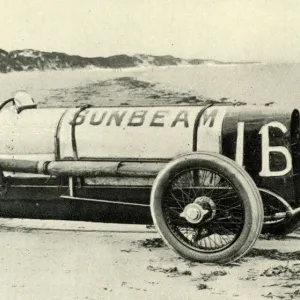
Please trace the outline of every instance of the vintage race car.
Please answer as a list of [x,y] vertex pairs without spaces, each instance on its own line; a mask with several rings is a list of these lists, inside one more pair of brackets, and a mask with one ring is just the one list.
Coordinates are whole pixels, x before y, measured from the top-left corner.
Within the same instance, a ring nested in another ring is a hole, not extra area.
[[2,217],[53,218],[110,222],[150,224],[152,220],[165,242],[181,255],[194,261],[223,263],[237,259],[249,251],[262,231],[285,235],[297,228],[300,220],[300,123],[298,110],[250,106],[239,107],[215,104],[204,106],[111,107],[92,107],[87,105],[75,108],[38,108],[26,92],[19,92],[0,106],[0,213]]

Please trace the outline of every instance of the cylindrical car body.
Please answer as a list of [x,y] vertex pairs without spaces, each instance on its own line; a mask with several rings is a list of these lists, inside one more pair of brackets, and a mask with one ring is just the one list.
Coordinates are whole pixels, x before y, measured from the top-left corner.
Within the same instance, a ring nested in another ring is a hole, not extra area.
[[[196,151],[214,152],[222,154],[234,160],[250,174],[258,187],[269,190],[285,200],[294,207],[298,206],[299,192],[295,186],[300,183],[298,174],[299,142],[299,116],[292,111],[266,107],[245,106],[239,107],[215,105],[209,107],[205,106],[117,107],[107,107],[25,109],[19,113],[12,107],[0,111],[0,158],[26,159],[36,161],[73,161],[121,162],[160,163],[167,162],[179,155]],[[145,204],[149,203],[148,195],[154,178],[141,178],[132,176],[101,177],[90,176],[75,179],[76,194],[81,197],[92,198],[109,198],[130,203],[135,201],[137,193],[139,202]],[[67,177],[56,178],[33,174],[11,173],[13,190],[2,198],[15,200],[21,197],[35,200],[54,199],[68,192]],[[17,193],[27,185],[27,195]]]

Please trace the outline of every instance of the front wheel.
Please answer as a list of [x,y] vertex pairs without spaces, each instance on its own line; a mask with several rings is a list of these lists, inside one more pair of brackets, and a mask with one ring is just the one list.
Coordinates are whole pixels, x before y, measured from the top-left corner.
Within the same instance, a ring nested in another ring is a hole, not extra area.
[[263,223],[263,206],[259,192],[254,183],[246,171],[231,160],[219,154],[197,152],[178,157],[170,162],[158,175],[154,182],[151,194],[151,213],[155,225],[165,242],[183,257],[195,261],[202,262],[225,263],[238,259],[251,249],[260,234]]

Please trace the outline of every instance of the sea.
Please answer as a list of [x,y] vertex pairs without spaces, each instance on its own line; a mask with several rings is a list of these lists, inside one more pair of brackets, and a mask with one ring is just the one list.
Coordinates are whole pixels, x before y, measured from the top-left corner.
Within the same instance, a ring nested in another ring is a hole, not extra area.
[[294,63],[255,63],[253,64],[206,64],[195,66],[186,65],[161,67],[142,67],[123,69],[87,69],[20,72],[13,72],[5,74],[0,74],[0,102],[9,98],[17,91],[24,90],[31,94],[40,107],[68,107],[77,106],[88,103],[95,106],[174,105],[202,105],[208,102],[218,102],[231,103],[235,105],[257,105],[299,107],[300,99],[300,64]]

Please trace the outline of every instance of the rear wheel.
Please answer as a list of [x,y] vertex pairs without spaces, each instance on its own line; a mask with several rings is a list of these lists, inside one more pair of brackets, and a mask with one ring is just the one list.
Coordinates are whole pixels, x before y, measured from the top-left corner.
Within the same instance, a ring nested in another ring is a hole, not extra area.
[[262,233],[266,233],[279,236],[283,236],[293,231],[293,227],[289,226],[289,219],[288,214],[292,212],[293,210],[289,203],[277,194],[266,189],[260,188],[259,189],[262,199],[264,210],[264,222],[262,230]]
[[205,153],[199,152],[178,157],[169,163],[158,175],[153,185],[151,196],[151,211],[154,222],[163,239],[169,245],[182,256],[194,261],[224,263],[235,260],[245,254],[253,245],[260,234],[263,222],[263,207],[259,192],[249,175],[233,161],[219,154]]

